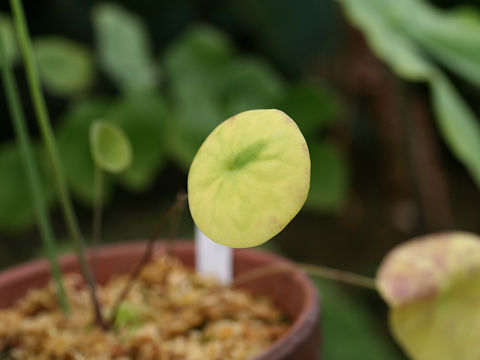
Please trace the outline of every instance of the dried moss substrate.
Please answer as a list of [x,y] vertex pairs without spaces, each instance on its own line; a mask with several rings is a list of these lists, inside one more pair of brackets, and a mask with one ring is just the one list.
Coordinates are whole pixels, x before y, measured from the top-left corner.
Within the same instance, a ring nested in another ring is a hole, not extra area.
[[[69,317],[65,317],[57,306],[52,285],[31,291],[10,309],[0,311],[0,359],[61,360],[99,359],[178,360],[241,360],[253,357],[271,344],[286,332],[289,325],[284,316],[267,298],[254,296],[244,291],[220,285],[215,279],[198,275],[181,264],[178,260],[163,256],[158,258],[145,268],[126,300],[121,307],[112,330],[106,333],[93,326],[93,315],[88,292],[81,277],[76,274],[69,274],[63,277],[72,311]],[[122,276],[113,279],[103,287],[99,287],[99,296],[107,315],[127,278]]]

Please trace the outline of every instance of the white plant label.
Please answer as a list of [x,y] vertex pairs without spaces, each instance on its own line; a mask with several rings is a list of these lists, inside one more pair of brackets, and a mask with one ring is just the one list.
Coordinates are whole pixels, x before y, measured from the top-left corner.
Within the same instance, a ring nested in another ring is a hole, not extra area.
[[211,240],[205,235],[195,226],[196,269],[198,273],[212,275],[219,279],[224,284],[229,284],[232,282],[233,264],[233,248],[218,244]]

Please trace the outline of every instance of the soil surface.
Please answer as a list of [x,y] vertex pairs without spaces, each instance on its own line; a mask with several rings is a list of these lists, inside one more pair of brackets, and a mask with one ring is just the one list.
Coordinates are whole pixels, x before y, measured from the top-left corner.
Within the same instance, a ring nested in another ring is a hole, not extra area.
[[[106,333],[94,325],[94,318],[89,295],[82,278],[76,274],[64,275],[64,282],[71,307],[70,316],[65,316],[58,308],[53,283],[44,288],[32,290],[10,309],[0,310],[0,359],[61,360],[94,359],[183,360],[233,360],[250,359],[282,336],[290,325],[284,314],[265,297],[254,296],[244,291],[221,285],[213,278],[198,275],[175,259],[163,256],[157,258],[144,269],[118,312],[111,330]],[[127,279],[124,275],[113,279],[103,286],[97,288],[104,313],[107,317]]]

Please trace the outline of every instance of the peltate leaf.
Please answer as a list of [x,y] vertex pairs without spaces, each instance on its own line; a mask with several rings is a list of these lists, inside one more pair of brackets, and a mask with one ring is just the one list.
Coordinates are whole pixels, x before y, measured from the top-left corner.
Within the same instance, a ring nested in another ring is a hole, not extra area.
[[480,333],[480,238],[474,234],[457,232],[425,236],[405,243],[392,250],[381,264],[377,277],[378,288],[382,296],[390,307],[390,324],[393,334],[411,358],[417,360],[473,360],[480,357],[480,349],[477,344]]
[[122,128],[128,137],[131,143],[133,155],[133,160],[130,166],[119,176],[124,185],[132,190],[139,191],[144,190],[152,184],[157,174],[165,160],[165,124],[167,119],[166,106],[162,96],[155,92],[143,92],[128,95],[123,97],[116,101],[111,109],[108,113],[107,118]]
[[251,247],[265,242],[282,230],[300,210],[307,197],[310,181],[310,158],[306,142],[294,121],[284,113],[278,110],[253,110],[241,113],[221,123],[208,137],[200,148],[191,165],[188,177],[188,194],[190,211],[195,222],[202,232],[211,239],[221,244],[233,247]]
[[132,154],[130,142],[122,129],[110,122],[103,120],[95,120],[90,127],[90,143],[92,156],[95,163],[102,170],[112,173],[118,173],[124,171],[130,164],[132,160]]
[[[91,154],[89,140],[89,130],[92,123],[95,119],[104,118],[109,110],[111,105],[110,101],[100,100],[93,101],[84,101],[72,105],[63,116],[57,132],[57,136],[60,156],[65,172],[67,180],[76,198],[84,203],[89,205],[93,203],[94,199],[94,165]],[[107,201],[111,193],[111,180],[107,175],[104,178],[102,193]]]

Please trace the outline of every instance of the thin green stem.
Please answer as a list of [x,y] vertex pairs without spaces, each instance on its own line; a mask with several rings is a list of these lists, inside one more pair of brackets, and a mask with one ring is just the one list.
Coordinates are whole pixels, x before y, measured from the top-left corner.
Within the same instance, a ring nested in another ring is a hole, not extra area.
[[291,272],[297,269],[302,271],[309,275],[323,278],[373,290],[377,290],[375,280],[366,276],[356,274],[328,267],[310,264],[301,263],[293,264],[281,264],[276,263],[272,264],[268,264],[251,270],[240,275],[235,280],[233,284],[237,286],[251,281],[261,277],[273,274],[285,272]]
[[102,219],[102,211],[103,205],[102,201],[103,191],[103,171],[99,167],[95,165],[94,174],[94,203],[92,223],[92,247],[95,249],[99,242],[101,237]]
[[101,240],[102,224],[102,211],[103,205],[102,201],[103,185],[103,172],[101,168],[95,165],[94,172],[94,202],[93,206],[92,227],[92,234],[91,245],[92,249],[91,256],[90,260],[95,274],[97,267],[97,247]]
[[55,284],[59,304],[63,312],[67,315],[69,307],[62,281],[61,273],[57,257],[57,250],[54,236],[48,214],[48,210],[45,197],[40,183],[38,167],[34,159],[34,154],[31,139],[27,127],[23,110],[21,105],[18,88],[16,83],[11,65],[5,54],[4,41],[0,32],[0,62],[2,65],[2,78],[5,91],[19,150],[20,152],[33,204],[38,225],[46,254],[49,261],[52,275]]
[[86,259],[84,242],[73,207],[70,195],[62,169],[58,152],[45,101],[41,87],[36,63],[22,5],[20,0],[10,0],[15,22],[15,26],[25,65],[27,78],[30,92],[33,102],[39,128],[50,159],[62,210],[68,230],[75,243],[77,256],[84,276],[88,284],[93,305],[97,324],[104,328],[105,326],[102,315],[96,292],[96,286],[94,277],[90,267]]
[[305,272],[310,275],[328,279],[352,285],[369,289],[373,290],[377,290],[376,284],[374,279],[366,276],[340,270],[328,267],[310,264],[300,263],[296,264]]

